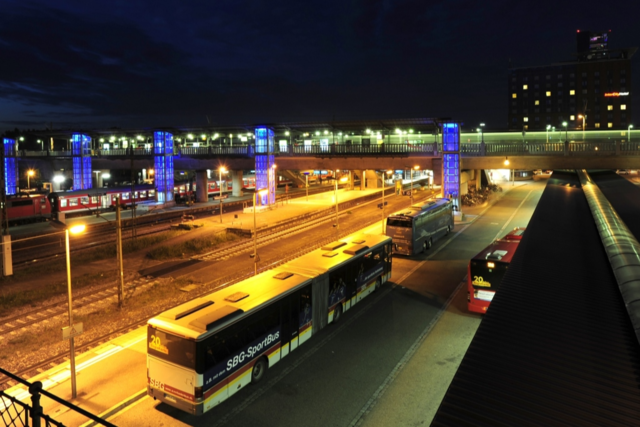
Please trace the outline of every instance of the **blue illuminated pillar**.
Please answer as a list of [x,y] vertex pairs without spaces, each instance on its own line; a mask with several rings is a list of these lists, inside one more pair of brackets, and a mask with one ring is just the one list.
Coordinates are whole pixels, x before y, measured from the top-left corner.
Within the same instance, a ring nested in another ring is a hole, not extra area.
[[173,134],[161,131],[154,131],[154,151],[155,179],[156,193],[157,201],[164,203],[173,201],[174,179],[173,154]]
[[4,171],[5,195],[13,195],[18,193],[18,165],[16,157],[16,142],[14,139],[4,138]]
[[73,189],[76,190],[88,189],[92,188],[92,176],[91,153],[91,138],[86,135],[78,133],[72,133],[72,150],[73,172]]
[[443,129],[442,142],[443,148],[443,196],[452,200],[455,206],[459,207],[460,187],[460,132],[458,123],[443,123]]
[[255,164],[256,186],[256,191],[263,189],[268,189],[267,194],[261,196],[261,205],[272,205],[275,201],[276,175],[274,165],[275,165],[273,152],[274,148],[274,131],[266,127],[259,127],[255,129],[255,139],[256,143],[255,150]]

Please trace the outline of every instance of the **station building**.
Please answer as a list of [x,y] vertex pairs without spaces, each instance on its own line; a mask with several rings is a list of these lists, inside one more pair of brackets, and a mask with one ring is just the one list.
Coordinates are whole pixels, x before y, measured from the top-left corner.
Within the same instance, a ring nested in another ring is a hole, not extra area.
[[595,32],[578,30],[576,34],[577,47],[574,60],[546,65],[508,69],[508,129],[524,131],[531,130],[543,130],[554,127],[558,129],[564,128],[564,122],[569,130],[586,129],[628,129],[632,115],[631,95],[632,91],[631,72],[631,59],[638,48],[613,49],[609,48],[610,31]]

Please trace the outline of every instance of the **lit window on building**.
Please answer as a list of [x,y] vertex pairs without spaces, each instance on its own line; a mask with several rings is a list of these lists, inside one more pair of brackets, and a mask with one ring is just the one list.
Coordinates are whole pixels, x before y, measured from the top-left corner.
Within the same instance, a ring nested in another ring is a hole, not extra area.
[[600,128],[600,123],[596,123],[594,124],[595,128]]
[[626,110],[626,104],[621,104],[620,107],[621,110]]
[[607,110],[611,111],[612,109],[613,111],[613,105],[608,105],[607,108]]
[[570,90],[570,95],[573,95],[571,96],[575,95],[575,90]]
[[546,91],[546,96],[549,97],[551,96],[551,91]]
[[528,85],[524,84],[526,85],[523,85],[523,90],[527,90],[528,89]]
[[517,98],[517,93],[512,93],[512,98],[515,98],[513,99]]
[[608,128],[612,128],[613,127],[613,123],[609,122],[608,124]]
[[535,100],[535,105],[539,105],[539,100]]
[[571,115],[570,118],[570,120],[575,120],[575,115]]
[[523,121],[526,122],[528,122],[528,117],[523,117]]

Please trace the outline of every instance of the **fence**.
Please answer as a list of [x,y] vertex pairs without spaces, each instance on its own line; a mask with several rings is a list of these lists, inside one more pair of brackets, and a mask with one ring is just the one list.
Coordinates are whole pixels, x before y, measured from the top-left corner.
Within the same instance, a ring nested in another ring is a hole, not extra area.
[[64,424],[56,421],[44,413],[40,401],[42,396],[49,398],[73,411],[82,415],[100,425],[114,427],[114,425],[81,408],[66,401],[42,389],[42,383],[38,381],[31,383],[5,370],[0,368],[0,373],[28,387],[31,401],[31,405],[27,404],[3,391],[0,391],[0,417],[6,427],[21,427],[25,426],[36,427],[64,427]]

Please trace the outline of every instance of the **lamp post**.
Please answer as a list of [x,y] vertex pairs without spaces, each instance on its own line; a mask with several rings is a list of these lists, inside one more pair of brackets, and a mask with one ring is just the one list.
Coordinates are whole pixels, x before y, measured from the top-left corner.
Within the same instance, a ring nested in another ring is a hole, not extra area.
[[633,125],[629,125],[628,128],[628,141],[631,142],[631,130],[633,127]]
[[583,143],[585,140],[585,126],[586,114],[582,115],[582,114],[577,117],[582,119],[582,129]]
[[546,138],[548,144],[549,142],[549,130],[551,129],[551,125],[547,125],[546,128]]
[[[70,264],[70,251],[69,234],[78,234],[84,232],[86,227],[85,225],[78,225],[65,229],[66,264],[68,289],[68,308],[69,328],[73,331],[72,293],[72,288]],[[74,337],[72,334],[70,340],[70,369],[72,392],[72,399],[77,397],[76,383],[75,360]]]
[[562,125],[565,129],[565,142],[569,141],[568,140],[567,131],[567,127],[568,123],[566,121],[562,123]]
[[28,189],[30,189],[30,177],[34,176],[34,174],[35,174],[33,170],[28,170],[27,174],[28,184]]
[[306,196],[306,200],[308,203],[308,174],[310,173],[306,172],[305,173],[305,180]]
[[338,207],[337,188],[338,190],[337,170],[335,171],[336,173],[334,179],[335,185],[334,194],[335,204],[336,220],[336,224],[335,224],[337,232],[339,233]]
[[[382,175],[382,204],[381,208],[382,212],[382,234],[385,234],[385,173],[383,170]],[[393,173],[392,169],[385,172],[388,176],[389,175]]]
[[222,202],[222,173],[226,172],[226,168],[220,166],[219,171],[219,190],[220,204],[219,209],[220,207],[220,223],[222,223],[222,209],[223,211]]
[[255,192],[253,196],[253,206],[254,228],[254,252],[253,256],[254,260],[254,275],[257,275],[257,231],[256,208],[256,198],[263,195],[268,192],[268,190],[262,189]]

